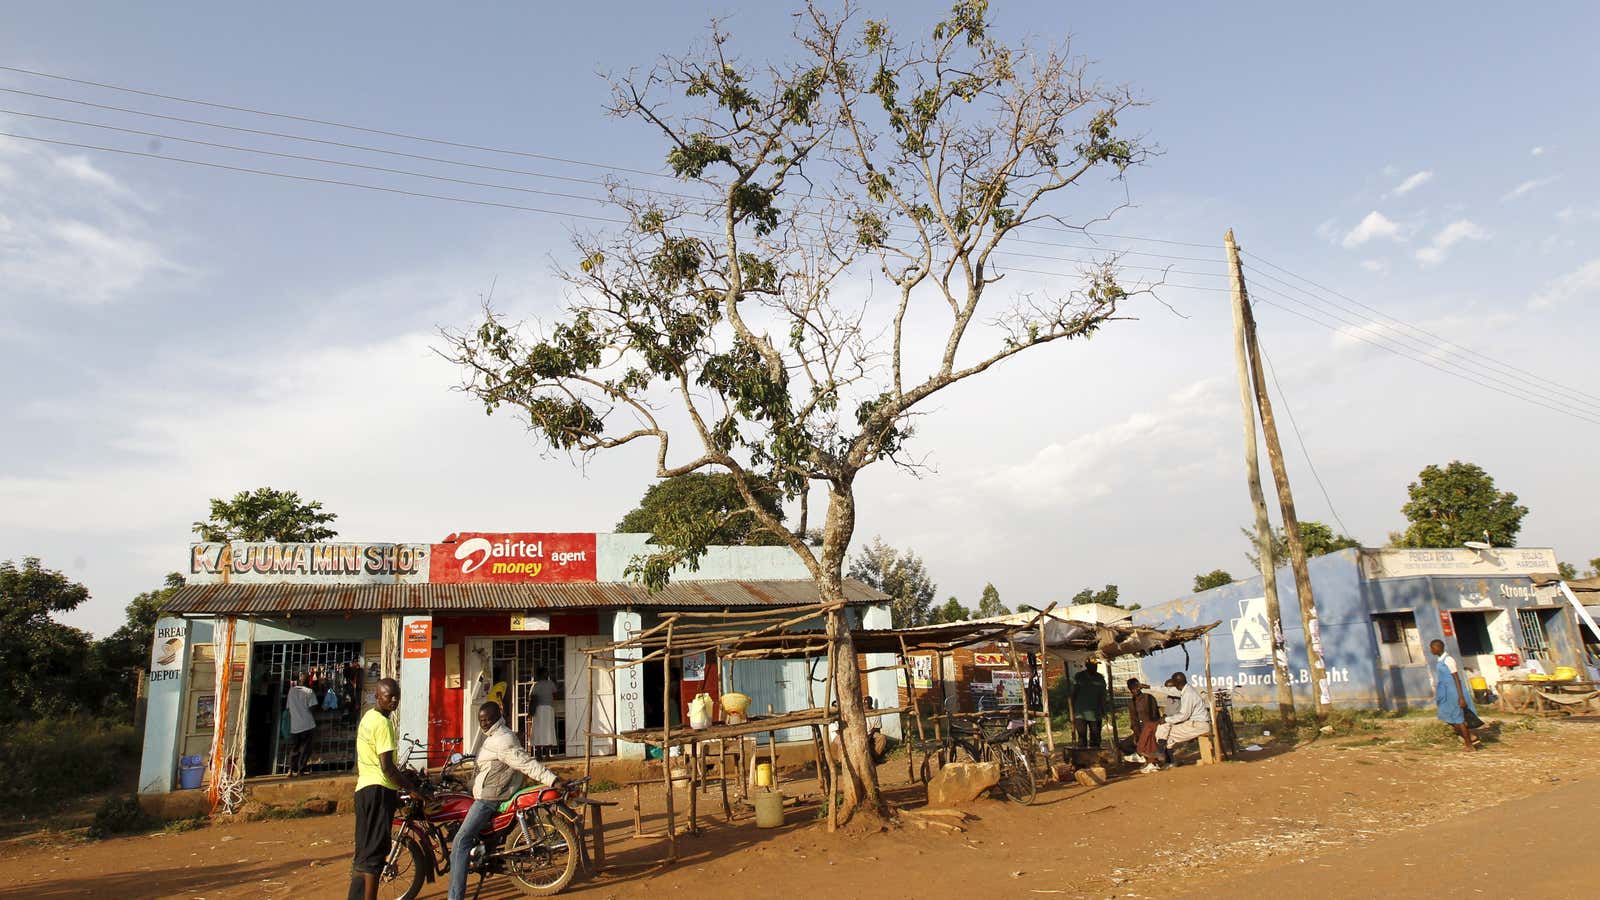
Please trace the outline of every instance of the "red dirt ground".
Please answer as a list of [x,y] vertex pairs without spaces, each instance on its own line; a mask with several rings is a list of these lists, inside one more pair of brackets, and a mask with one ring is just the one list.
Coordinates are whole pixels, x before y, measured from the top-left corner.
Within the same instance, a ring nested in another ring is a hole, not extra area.
[[[602,898],[656,894],[731,897],[801,888],[818,896],[882,898],[1276,896],[1311,890],[1319,897],[1364,897],[1401,891],[1410,896],[1469,895],[1572,898],[1593,893],[1593,864],[1574,848],[1600,795],[1600,729],[1594,721],[1539,722],[1532,731],[1510,729],[1475,755],[1449,745],[1417,746],[1404,739],[1422,723],[1415,719],[1381,723],[1381,732],[1318,741],[1272,757],[1119,779],[1101,788],[1050,787],[1029,808],[988,800],[973,804],[966,834],[913,830],[827,834],[811,808],[790,809],[788,826],[758,831],[747,814],[731,826],[716,815],[702,820],[703,834],[679,838],[682,860],[672,868],[656,864],[665,848],[660,840],[632,841],[626,804],[608,811],[608,871],[569,890],[575,896]],[[343,897],[352,818],[334,817],[245,823],[92,842],[49,834],[0,844],[0,893],[7,896],[145,898]],[[519,896],[507,883],[490,881],[481,896],[489,900]],[[660,789],[647,798],[647,827],[659,821]],[[904,762],[885,765],[885,780],[904,779]],[[424,897],[444,897],[443,882],[431,885]],[[901,791],[908,804],[919,791]]]

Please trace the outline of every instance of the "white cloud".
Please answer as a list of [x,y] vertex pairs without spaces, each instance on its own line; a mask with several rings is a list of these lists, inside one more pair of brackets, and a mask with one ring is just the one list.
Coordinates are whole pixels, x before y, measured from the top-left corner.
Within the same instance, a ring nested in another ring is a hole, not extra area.
[[1479,226],[1469,220],[1461,219],[1450,223],[1435,236],[1429,245],[1418,250],[1415,255],[1418,261],[1426,265],[1433,265],[1443,261],[1451,247],[1465,240],[1486,240],[1490,234]]
[[1530,149],[1530,154],[1535,157],[1544,155],[1546,148],[1542,146],[1536,146]]
[[1324,220],[1318,224],[1315,231],[1316,235],[1320,238],[1331,243],[1337,242],[1340,236],[1338,232],[1337,223],[1335,219],[1330,218]]
[[1397,195],[1404,195],[1432,180],[1434,173],[1430,170],[1423,170],[1410,175],[1394,188],[1393,193]]
[[1370,272],[1381,273],[1387,271],[1387,264],[1379,260],[1372,259],[1362,260],[1360,264],[1362,268]]
[[1556,218],[1564,224],[1572,224],[1585,221],[1600,220],[1600,208],[1592,208],[1586,209],[1569,206],[1555,212]]
[[1529,302],[1530,309],[1544,309],[1593,295],[1600,295],[1600,259],[1595,259],[1586,263],[1574,271],[1553,280]]
[[1383,238],[1400,241],[1399,226],[1379,212],[1373,211],[1343,236],[1341,243],[1346,248],[1358,247],[1375,239]]
[[20,141],[0,139],[0,224],[0,283],[6,284],[6,301],[37,300],[95,305],[117,300],[159,276],[188,276],[190,269],[174,261],[158,241],[158,231],[148,218],[153,205],[84,156],[24,145]]
[[1065,509],[1107,496],[1131,480],[1161,476],[1160,469],[1186,466],[1202,455],[1198,449],[1215,444],[1215,422],[1228,408],[1223,378],[1207,378],[1192,383],[1171,394],[1161,408],[1135,413],[1104,427],[1065,441],[1050,443],[1022,462],[996,468],[977,476],[975,491],[985,497],[1004,497],[1023,509]]
[[1533,191],[1546,186],[1558,180],[1559,176],[1551,176],[1546,178],[1523,181],[1506,194],[1502,199],[1508,201],[1517,199]]

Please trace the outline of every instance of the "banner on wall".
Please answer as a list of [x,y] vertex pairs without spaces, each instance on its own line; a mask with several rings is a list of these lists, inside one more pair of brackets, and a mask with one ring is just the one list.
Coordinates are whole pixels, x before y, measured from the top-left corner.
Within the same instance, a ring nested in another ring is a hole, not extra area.
[[597,580],[595,533],[468,533],[455,534],[444,542],[432,545],[430,552],[430,580],[435,583],[550,583],[593,582]]
[[410,659],[431,659],[432,641],[432,619],[424,619],[406,623],[403,640],[403,658]]
[[1009,666],[1009,659],[1008,654],[988,652],[974,652],[975,666],[993,668]]

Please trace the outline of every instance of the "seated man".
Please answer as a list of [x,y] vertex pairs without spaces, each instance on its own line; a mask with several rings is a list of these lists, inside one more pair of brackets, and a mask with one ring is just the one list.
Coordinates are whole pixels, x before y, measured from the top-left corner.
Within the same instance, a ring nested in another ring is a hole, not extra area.
[[[1180,672],[1172,675],[1164,684],[1177,692],[1177,710],[1164,717],[1155,732],[1158,750],[1167,765],[1172,762],[1171,745],[1198,738],[1210,733],[1209,711],[1198,690],[1188,684],[1186,676]],[[1159,768],[1159,764],[1151,763]]]
[[477,773],[473,786],[474,801],[455,838],[451,850],[449,900],[464,900],[470,855],[480,833],[495,817],[499,804],[512,796],[520,786],[521,774],[545,785],[554,785],[559,777],[522,749],[516,736],[504,722],[499,704],[490,700],[479,707],[478,720],[483,733],[476,756]]

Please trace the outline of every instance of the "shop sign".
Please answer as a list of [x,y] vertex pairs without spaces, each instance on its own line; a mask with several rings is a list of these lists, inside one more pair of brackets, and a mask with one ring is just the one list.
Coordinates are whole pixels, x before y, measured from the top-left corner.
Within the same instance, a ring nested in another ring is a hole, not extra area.
[[185,628],[181,626],[157,627],[153,645],[149,681],[154,682],[181,679]]
[[1454,637],[1452,617],[1448,611],[1441,610],[1439,614],[1442,632],[1445,637]]
[[523,615],[511,615],[510,620],[510,630],[516,632],[550,631],[551,621],[549,615],[541,615],[525,614]]
[[430,579],[435,583],[538,583],[595,582],[597,578],[596,557],[596,536],[592,533],[460,533],[445,542],[431,545]]
[[423,583],[427,581],[429,548],[427,544],[230,542],[191,544],[188,582],[193,584],[236,583]]
[[1007,654],[988,652],[974,652],[975,665],[978,667],[1004,667],[1009,665],[1009,658]]
[[431,659],[432,639],[432,619],[423,619],[406,623],[403,644],[403,657],[409,659]]

